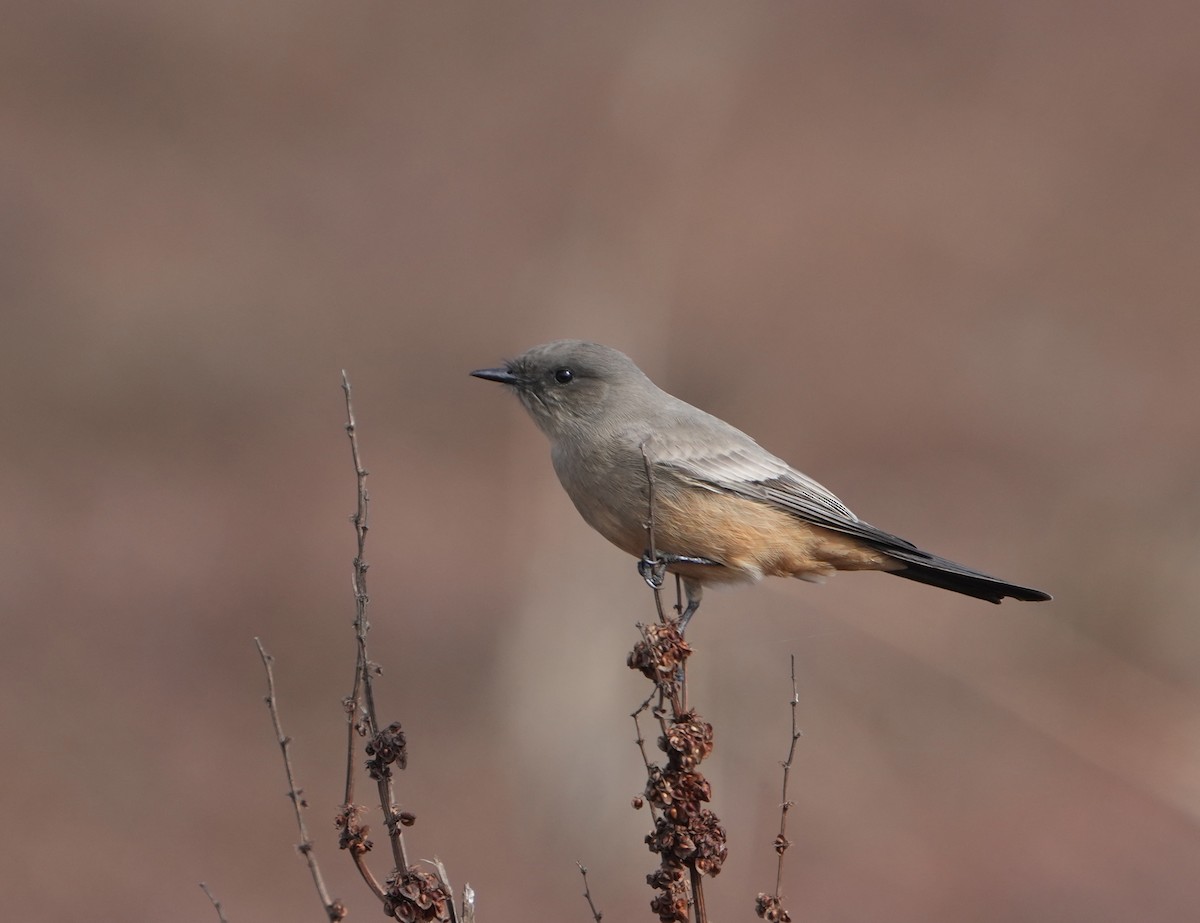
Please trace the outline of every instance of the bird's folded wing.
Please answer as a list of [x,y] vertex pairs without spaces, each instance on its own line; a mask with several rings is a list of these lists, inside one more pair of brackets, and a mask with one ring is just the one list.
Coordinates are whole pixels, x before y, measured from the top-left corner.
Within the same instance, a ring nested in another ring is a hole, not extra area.
[[861,539],[885,551],[894,550],[922,556],[926,555],[912,543],[862,521],[829,490],[755,444],[729,446],[719,451],[678,439],[655,437],[648,449],[652,451],[654,460],[678,478],[704,489],[728,493],[767,503],[785,510],[808,522]]
[[856,538],[909,567],[896,571],[897,575],[998,603],[1006,596],[1024,600],[1047,600],[1051,597],[1042,591],[1006,582],[992,576],[922,550],[906,540],[879,529],[859,519],[830,491],[759,447],[742,434],[733,432],[746,441],[731,438],[720,452],[684,439],[655,439],[656,461],[670,476],[693,487],[730,494],[766,503],[809,522]]

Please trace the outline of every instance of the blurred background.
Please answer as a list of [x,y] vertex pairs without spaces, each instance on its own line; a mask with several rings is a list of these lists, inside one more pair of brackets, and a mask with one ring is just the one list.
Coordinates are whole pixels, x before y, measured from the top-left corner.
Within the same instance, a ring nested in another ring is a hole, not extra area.
[[381,719],[403,721],[411,750],[399,797],[419,817],[408,847],[476,887],[483,921],[588,920],[576,859],[606,920],[648,919],[648,815],[629,806],[644,780],[629,714],[648,691],[624,660],[653,606],[632,562],[584,526],[556,483],[543,439],[511,396],[466,374],[554,337],[594,338],[628,351],[661,386],[733,422],[840,494],[863,518],[975,567],[1054,592],[1054,603],[994,606],[874,573],[711,593],[691,631],[693,703],[716,725],[716,752],[704,767],[729,834],[729,861],[707,893],[713,919],[752,919],[754,894],[773,888],[781,763],[789,745],[789,655],[796,655],[800,727],[784,893],[794,919],[863,921],[1194,920],[1200,893],[1200,413],[1200,6],[1163,0],[1134,5],[1023,2],[359,4],[47,0],[6,6],[0,41],[0,373],[3,392],[0,708],[6,743],[1,901],[30,919],[215,920],[197,882],[209,882],[233,921],[323,918],[300,857],[253,636],[275,655],[280,702],[325,874],[356,920],[379,912],[336,845],[346,696],[352,684],[353,479],[338,372],[351,375],[373,504],[368,552]]

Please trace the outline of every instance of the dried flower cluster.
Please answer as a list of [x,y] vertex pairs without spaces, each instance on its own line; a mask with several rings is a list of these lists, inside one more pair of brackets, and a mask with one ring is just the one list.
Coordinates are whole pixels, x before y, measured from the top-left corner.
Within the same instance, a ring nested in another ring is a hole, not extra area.
[[335,818],[335,825],[341,832],[339,839],[339,848],[349,850],[355,855],[361,855],[371,850],[373,845],[372,841],[368,838],[369,826],[360,822],[366,810],[364,806],[360,805],[344,804]]
[[757,897],[755,907],[757,915],[771,923],[791,923],[791,916],[784,908],[778,897],[760,892]]
[[691,648],[682,637],[675,622],[657,623],[639,626],[643,634],[643,640],[636,643],[627,661],[630,668],[637,670],[660,687],[667,695],[671,694],[677,683],[680,670],[691,652]]
[[646,798],[673,822],[684,822],[691,815],[697,813],[697,807],[700,802],[707,802],[711,800],[711,785],[699,774],[695,772],[652,767],[645,792]]
[[647,836],[646,841],[652,852],[661,854],[664,867],[672,866],[693,867],[702,874],[713,876],[719,873],[727,854],[725,831],[712,810],[702,809],[688,817],[683,822],[673,821],[664,816],[659,819],[653,832]]
[[692,709],[678,716],[658,742],[659,748],[668,754],[670,765],[690,770],[711,754],[713,747],[713,725],[700,719]]
[[394,875],[388,879],[384,907],[384,913],[406,923],[433,921],[444,923],[450,921],[450,896],[441,881],[433,874],[410,867],[401,874]]
[[380,731],[366,744],[365,749],[368,756],[372,757],[366,764],[369,775],[373,780],[381,781],[391,777],[390,764],[395,763],[401,771],[407,767],[406,737],[399,722],[393,722]]
[[688,892],[681,873],[680,879],[661,886],[662,892],[652,899],[650,907],[662,923],[689,923],[689,907]]
[[[696,768],[713,750],[713,727],[691,710],[675,714],[658,739],[658,746],[668,756],[665,767],[649,766],[644,798],[655,810],[655,828],[645,839],[651,851],[661,857],[660,867],[646,878],[649,885],[659,891],[650,904],[662,923],[688,923],[690,874],[718,875],[727,854],[726,834],[716,815],[705,806],[711,799],[711,785]],[[674,623],[641,626],[643,637],[630,655],[628,665],[656,683],[661,694],[671,699],[674,709],[678,709],[682,665],[691,652]]]

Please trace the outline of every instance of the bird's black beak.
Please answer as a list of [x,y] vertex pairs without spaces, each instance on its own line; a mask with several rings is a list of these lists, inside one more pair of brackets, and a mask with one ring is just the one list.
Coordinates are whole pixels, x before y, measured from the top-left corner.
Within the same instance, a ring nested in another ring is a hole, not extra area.
[[494,381],[513,386],[518,385],[521,379],[507,368],[495,368],[491,369],[483,369],[472,371],[469,375],[479,378]]

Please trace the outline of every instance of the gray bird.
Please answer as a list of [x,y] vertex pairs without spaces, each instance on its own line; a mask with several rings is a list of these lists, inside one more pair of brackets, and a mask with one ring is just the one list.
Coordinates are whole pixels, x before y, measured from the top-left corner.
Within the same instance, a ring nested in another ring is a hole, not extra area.
[[704,584],[755,581],[765,576],[791,576],[817,583],[837,571],[876,570],[996,603],[1007,597],[1028,601],[1049,600],[1048,593],[998,579],[922,550],[913,544],[863,521],[829,490],[773,455],[737,428],[659,389],[625,354],[604,345],[576,340],[561,340],[534,347],[501,367],[474,371],[471,375],[509,385],[550,442],[553,465],[561,483],[585,521],[616,546],[641,560],[643,576],[652,568],[648,555],[649,483],[646,471],[647,459],[653,471],[655,552],[668,571],[682,576],[688,603],[680,622],[685,625],[699,605]]

